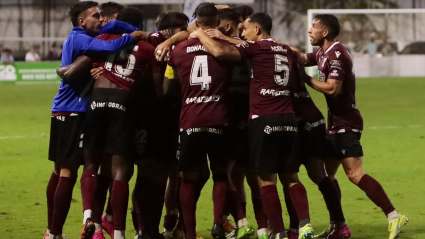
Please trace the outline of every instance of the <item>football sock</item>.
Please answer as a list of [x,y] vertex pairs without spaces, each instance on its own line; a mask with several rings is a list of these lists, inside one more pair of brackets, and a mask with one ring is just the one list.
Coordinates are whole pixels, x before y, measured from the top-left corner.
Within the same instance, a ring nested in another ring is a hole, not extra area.
[[178,214],[179,214],[177,223],[176,227],[183,228],[184,232],[186,232],[185,229],[186,231],[184,224],[184,219],[181,205],[180,200],[180,191],[182,179],[183,178],[179,177],[177,178],[176,193],[176,199],[178,207]]
[[340,202],[341,201],[342,195],[340,187],[337,179],[334,179],[332,182],[334,183],[337,189],[339,197]]
[[247,219],[245,218],[241,218],[243,219],[239,219],[237,222],[237,227],[240,228],[244,227],[248,225]]
[[180,190],[180,203],[182,211],[186,236],[186,239],[196,239],[196,197],[193,189],[196,182],[187,179],[183,179],[181,183]]
[[267,228],[259,228],[257,231],[257,236],[259,237],[264,234],[267,233]]
[[386,216],[388,217],[388,221],[391,222],[391,221],[396,219],[401,216],[400,215],[396,210],[395,210],[391,212]]
[[[117,229],[118,231],[125,230],[126,223],[126,219],[128,204],[129,190],[129,186],[128,182],[124,181],[122,181],[114,180],[112,184],[111,197],[111,204],[113,213],[114,221],[114,236]],[[119,237],[114,237],[117,238],[121,238]]]
[[96,176],[97,172],[95,172],[92,170],[84,170],[80,179],[81,189],[82,202],[83,206],[84,216],[83,224],[85,223],[87,218],[91,217],[90,212],[86,212],[86,210],[91,210],[93,205],[94,193],[96,185]]
[[54,199],[55,193],[59,180],[59,175],[58,175],[53,172],[52,173],[50,179],[47,186],[46,193],[47,202],[48,216],[48,229],[50,229],[53,215],[54,207]]
[[367,174],[365,174],[361,179],[357,186],[364,191],[369,198],[371,200],[379,207],[381,208],[383,212],[387,215],[395,210],[395,209],[380,183],[377,181],[372,177]]
[[125,239],[125,230],[114,230],[114,239]]
[[338,190],[333,182],[327,177],[325,177],[318,185],[318,187],[322,194],[326,205],[330,215],[331,220],[331,224],[339,224],[338,227],[344,226],[345,224],[345,220],[342,209]]
[[230,213],[234,219],[235,222],[237,222],[241,219],[245,218],[245,214],[244,214],[242,206],[241,207],[240,197],[239,193],[236,191],[229,191],[227,197],[226,204],[229,209]]
[[150,181],[145,177],[138,175],[136,181],[135,187],[133,192],[135,200],[135,205],[133,206],[134,208],[135,206],[137,215],[138,229],[144,231],[150,231],[149,229],[148,216],[148,210],[149,206],[148,202],[148,198],[145,194],[145,192],[149,192],[147,191],[149,184]]
[[289,189],[288,187],[284,187],[283,189],[285,200],[285,202],[286,206],[290,221],[290,228],[294,229],[298,229],[299,227],[299,221],[297,213],[292,202],[290,194]]
[[90,209],[86,209],[88,210],[84,210],[83,215],[83,223],[84,221],[83,225],[84,225],[87,219],[92,217],[92,210]]
[[155,235],[159,233],[158,229],[160,224],[163,209],[164,201],[166,186],[166,182],[159,184],[151,183],[149,190],[148,199],[149,197],[149,220],[151,232]]
[[226,173],[217,173],[213,175],[214,186],[213,187],[213,202],[214,220],[214,224],[220,224],[220,226],[223,222],[222,214],[224,205],[228,190],[228,177]]
[[169,215],[165,215],[164,218],[163,227],[168,231],[172,231],[176,225],[178,217],[177,215],[171,214],[167,214]]
[[269,186],[265,186],[261,187],[260,191],[263,204],[263,208],[266,215],[269,221],[271,229],[276,233],[283,232],[285,231],[285,229],[282,216],[282,209],[278,194],[277,188],[276,185],[267,185]]
[[253,201],[252,200],[254,213],[257,223],[258,227],[258,229],[263,229],[268,228],[268,222],[267,217],[264,211],[262,201],[261,199],[258,199]]
[[[107,204],[107,206],[105,210],[105,213],[109,215],[113,215],[111,204],[111,192],[112,186],[110,186],[109,189],[109,194]],[[111,183],[112,185],[112,180]]]
[[67,177],[60,177],[58,183],[54,198],[54,208],[51,226],[50,230],[52,235],[61,235],[62,233],[63,226],[65,223],[67,215],[68,214],[72,198],[72,194],[74,186],[76,182],[76,179]]
[[293,185],[289,190],[292,202],[297,213],[300,223],[299,227],[302,227],[309,223],[309,217],[310,219],[309,212],[309,208],[306,190],[303,184],[298,183],[298,184]]
[[108,177],[106,177],[102,175],[97,175],[96,180],[97,181],[94,195],[93,206],[93,212],[91,213],[91,217],[94,223],[102,224],[102,219],[101,221],[103,210],[105,206],[108,190],[109,189],[112,182],[112,180]]

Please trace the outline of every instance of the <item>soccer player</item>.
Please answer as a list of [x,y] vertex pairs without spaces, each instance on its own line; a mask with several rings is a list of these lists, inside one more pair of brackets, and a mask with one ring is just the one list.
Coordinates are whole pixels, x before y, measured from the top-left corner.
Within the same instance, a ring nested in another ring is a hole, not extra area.
[[243,59],[250,59],[252,70],[252,78],[250,86],[250,113],[249,117],[250,163],[259,177],[260,190],[264,209],[274,234],[270,237],[287,238],[282,216],[282,211],[276,185],[278,175],[283,184],[289,187],[291,196],[299,218],[299,238],[313,238],[313,230],[310,221],[306,191],[297,176],[297,170],[298,158],[296,154],[296,135],[298,130],[290,98],[289,77],[295,65],[299,64],[299,55],[291,50],[289,46],[277,43],[269,36],[272,26],[272,19],[265,13],[254,13],[244,23],[244,30],[242,34],[249,42],[240,44],[236,46],[225,46],[207,36],[201,29],[191,34],[191,38],[199,38],[206,50],[219,59],[231,61],[239,61]]
[[[360,143],[361,134],[363,130],[363,120],[359,111],[356,106],[355,95],[355,78],[352,61],[345,47],[339,43],[336,39],[340,31],[340,26],[338,20],[335,16],[328,14],[321,14],[315,16],[312,23],[312,27],[308,30],[311,44],[320,48],[303,56],[304,61],[306,66],[317,65],[319,72],[319,80],[307,76],[306,81],[311,87],[325,95],[328,107],[328,122],[327,131],[332,150],[330,157],[334,160],[326,161],[326,168],[330,178],[334,180],[335,184],[339,187],[335,177],[338,167],[342,164],[344,170],[350,181],[363,190],[366,194],[377,206],[381,208],[387,217],[389,222],[389,239],[397,238],[402,227],[406,224],[408,220],[406,216],[399,214],[391,202],[380,183],[363,171],[363,154],[362,147]],[[338,230],[334,229],[328,238],[340,238]]]
[[[222,216],[223,207],[228,188],[228,177],[226,172],[227,160],[224,149],[226,145],[225,131],[228,120],[226,93],[231,76],[232,64],[219,62],[207,52],[202,44],[196,39],[191,39],[178,44],[171,53],[168,65],[174,68],[180,80],[182,89],[182,108],[180,117],[179,158],[180,169],[183,173],[183,178],[180,188],[180,199],[186,232],[186,239],[196,239],[196,206],[197,196],[195,192],[198,184],[199,169],[203,166],[207,153],[210,161],[214,184],[213,191],[214,217],[214,225],[211,231],[211,237],[218,239],[224,239],[225,235],[222,225],[223,221]],[[195,25],[201,29],[211,29],[216,28],[219,22],[218,17],[218,10],[211,3],[204,3],[197,7]],[[225,46],[230,44],[222,41]]]
[[240,22],[238,25],[238,35],[242,40],[243,38],[242,34],[243,30],[243,26],[244,22],[248,17],[254,13],[254,11],[252,7],[245,5],[242,5],[231,8],[234,10],[239,14],[240,18]]
[[[48,183],[46,192],[48,209],[48,230],[44,238],[62,238],[62,229],[66,219],[69,210],[72,197],[72,193],[77,177],[78,168],[83,162],[83,153],[81,147],[82,128],[88,97],[82,94],[88,81],[88,78],[83,78],[75,82],[70,82],[62,80],[59,89],[59,93],[55,96],[52,107],[51,128],[49,150],[49,160],[54,161],[54,170]],[[93,38],[100,30],[99,13],[96,2],[90,1],[86,1],[77,3],[71,7],[69,14],[72,23],[74,27],[63,45],[62,65],[69,65],[79,56],[83,54],[92,55],[98,54],[103,55],[117,51],[123,47],[130,45],[141,39],[144,35],[139,32],[135,32],[129,35],[111,42],[107,42]]]

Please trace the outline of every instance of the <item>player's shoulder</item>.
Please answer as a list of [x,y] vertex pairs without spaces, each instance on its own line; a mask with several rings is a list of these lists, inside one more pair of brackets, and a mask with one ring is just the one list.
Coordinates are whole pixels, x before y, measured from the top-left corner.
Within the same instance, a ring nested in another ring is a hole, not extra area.
[[350,59],[350,57],[347,50],[345,46],[344,46],[338,42],[337,43],[333,43],[335,44],[331,46],[327,53],[327,54],[330,58],[331,59],[339,59],[341,60],[346,59]]
[[197,45],[202,45],[202,44],[199,39],[189,39],[187,40],[186,40],[177,44],[176,46],[175,44],[173,51],[186,50],[187,47],[189,47]]
[[123,36],[124,35],[116,34],[111,34],[106,33],[96,36],[97,39],[104,40],[112,40],[117,39]]

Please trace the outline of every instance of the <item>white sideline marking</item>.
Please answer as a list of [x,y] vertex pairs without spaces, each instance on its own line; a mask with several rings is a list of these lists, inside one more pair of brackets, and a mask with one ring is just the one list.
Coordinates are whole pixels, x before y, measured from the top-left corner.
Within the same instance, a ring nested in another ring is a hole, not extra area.
[[18,139],[29,138],[41,138],[45,136],[43,133],[42,135],[34,136],[23,135],[9,136],[0,136],[0,140]]
[[[371,127],[367,127],[367,129],[375,130],[386,129],[393,129],[406,128],[402,126],[369,126]],[[419,128],[423,126],[420,125],[411,125],[407,126],[407,128]]]

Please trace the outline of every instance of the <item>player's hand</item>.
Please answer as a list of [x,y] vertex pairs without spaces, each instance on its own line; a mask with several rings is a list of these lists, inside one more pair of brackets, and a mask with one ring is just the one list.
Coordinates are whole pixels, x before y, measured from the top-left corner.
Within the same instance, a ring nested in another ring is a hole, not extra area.
[[167,40],[168,39],[171,38],[174,34],[172,30],[170,29],[164,29],[166,30],[162,30],[161,32],[164,36]]
[[158,45],[155,50],[155,56],[157,61],[161,61],[165,58],[164,57],[169,55],[169,53],[171,50],[172,45],[170,45],[168,41],[164,41],[164,42]]
[[131,33],[131,34],[136,41],[145,40],[148,38],[148,33],[147,33],[143,31],[135,31]]
[[224,37],[224,33],[223,35],[222,32],[217,29],[209,29],[205,31],[206,34],[212,38],[223,39],[224,39],[225,35]]
[[198,29],[197,30],[192,32],[189,37],[189,39],[191,39],[198,38],[198,34],[202,31],[204,30],[200,28]]
[[103,67],[97,67],[99,68],[94,68],[90,70],[90,71],[92,78],[94,78],[96,80],[102,75],[103,71]]

